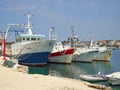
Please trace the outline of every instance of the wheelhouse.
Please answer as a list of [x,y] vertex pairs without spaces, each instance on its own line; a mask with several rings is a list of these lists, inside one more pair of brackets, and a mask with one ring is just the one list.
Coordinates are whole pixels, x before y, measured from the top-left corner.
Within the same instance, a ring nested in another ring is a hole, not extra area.
[[25,34],[21,34],[20,36],[16,37],[16,42],[21,42],[34,41],[40,41],[45,40],[45,35],[35,34],[31,35],[27,34],[29,35]]

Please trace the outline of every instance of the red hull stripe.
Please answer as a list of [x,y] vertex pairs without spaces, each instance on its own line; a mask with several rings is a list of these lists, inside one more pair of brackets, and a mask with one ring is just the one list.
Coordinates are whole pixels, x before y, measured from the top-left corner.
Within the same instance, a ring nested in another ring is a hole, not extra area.
[[72,54],[74,53],[74,48],[69,48],[71,49],[68,49],[61,51],[53,53],[50,54],[50,57],[59,56],[63,55]]

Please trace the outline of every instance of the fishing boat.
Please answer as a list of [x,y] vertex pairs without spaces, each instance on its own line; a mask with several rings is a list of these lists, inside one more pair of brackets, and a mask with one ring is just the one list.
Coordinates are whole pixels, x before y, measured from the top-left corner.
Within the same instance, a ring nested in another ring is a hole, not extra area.
[[92,49],[94,49],[98,50],[98,52],[93,59],[93,61],[106,61],[106,62],[110,61],[110,60],[112,56],[112,50],[107,48],[106,46],[97,46],[99,45],[95,46],[97,45],[93,46],[95,45],[91,46]]
[[80,77],[80,79],[87,81],[94,82],[103,81],[107,80],[106,79],[104,75],[102,75],[99,71],[98,74],[94,75],[88,75],[90,74],[86,75],[82,75],[78,76]]
[[[110,61],[111,58],[112,56],[112,50],[109,49],[107,49],[107,47],[98,47],[98,50],[99,52],[95,56],[94,59],[93,59],[94,61],[105,61],[107,62]],[[104,48],[103,50],[102,48]],[[102,49],[102,50],[101,49]]]
[[80,47],[82,46],[78,43],[80,43],[78,36],[74,34],[73,26],[72,28],[71,26],[72,35],[70,43],[71,43],[71,47],[74,47],[75,48],[72,61],[83,62],[91,63],[93,60],[95,55],[97,54],[98,50],[90,48],[86,47],[88,46],[84,46]]
[[114,73],[106,75],[105,77],[106,77],[108,82],[112,85],[120,85],[120,72],[114,72]]
[[[50,53],[56,41],[54,40],[46,40],[45,35],[39,34],[33,34],[32,29],[32,24],[30,23],[30,19],[32,15],[29,13],[26,15],[28,20],[27,27],[26,26],[27,30],[28,28],[27,33],[18,35],[17,37],[16,35],[16,41],[7,46],[7,50],[6,54],[15,59],[17,59],[19,64],[28,65],[32,65],[39,66],[47,64],[49,56]],[[9,24],[9,26],[7,30],[6,35],[6,37],[9,31],[11,26],[13,26],[17,27],[19,25],[20,26],[22,25],[17,24],[17,25],[15,24]]]
[[73,61],[85,62],[92,63],[94,56],[96,55],[98,51],[94,50],[96,51],[92,51],[91,49],[85,48],[75,48],[75,51],[73,57]]
[[93,45],[93,40],[91,35],[90,42],[90,48],[94,50],[96,50],[94,49],[98,50],[98,53],[94,56],[93,61],[110,61],[110,60],[112,56],[112,49],[108,49],[106,46],[102,46],[98,45],[95,43]]
[[74,48],[72,48],[68,46],[63,46],[62,42],[59,40],[57,35],[54,30],[54,27],[51,27],[50,31],[50,35],[48,36],[50,36],[50,40],[56,40],[56,43],[53,48],[51,53],[50,54],[49,58],[49,62],[60,63],[70,64],[72,60],[72,57],[74,52]]

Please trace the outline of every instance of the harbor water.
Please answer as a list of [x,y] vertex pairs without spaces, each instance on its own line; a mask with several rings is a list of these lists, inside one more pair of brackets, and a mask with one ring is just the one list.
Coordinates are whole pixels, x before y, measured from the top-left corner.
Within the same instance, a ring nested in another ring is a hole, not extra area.
[[[39,74],[50,75],[54,76],[67,78],[71,78],[75,79],[80,80],[79,75],[82,74],[95,74],[99,72],[103,73],[104,74],[109,74],[113,72],[120,71],[120,51],[119,49],[117,50],[113,50],[112,53],[112,57],[110,61],[111,62],[105,62],[95,61],[91,63],[87,63],[73,62],[70,64],[61,64],[49,63],[44,67],[29,67],[29,74]],[[95,82],[93,83],[103,84],[101,85],[111,86],[113,90],[120,90],[120,86],[112,86],[107,82]]]

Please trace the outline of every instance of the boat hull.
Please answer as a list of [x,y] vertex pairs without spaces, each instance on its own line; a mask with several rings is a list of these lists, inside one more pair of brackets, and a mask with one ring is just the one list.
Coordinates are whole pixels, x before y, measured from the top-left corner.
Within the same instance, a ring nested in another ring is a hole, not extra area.
[[97,53],[99,51],[91,51],[89,52],[81,53],[80,55],[76,54],[73,55],[73,60],[72,58],[73,61],[82,62],[86,62],[91,63],[93,61],[94,57]]
[[11,45],[11,53],[13,58],[17,59],[19,64],[30,65],[43,65],[47,64],[49,56],[50,53],[55,43],[55,41],[53,40],[43,40],[45,41],[35,42],[31,42],[19,43],[15,43]]
[[17,63],[24,65],[37,66],[42,65],[40,66],[47,64],[48,60],[48,55],[49,57],[50,52],[42,52],[38,53],[34,53],[20,54],[20,55],[17,59],[20,61]]
[[97,53],[93,60],[96,61],[106,61],[106,62],[110,61],[110,60],[112,56],[112,51],[110,50],[106,50],[108,51],[99,52]]
[[72,48],[68,49],[56,52],[52,52],[49,57],[49,62],[60,63],[65,63],[70,64],[71,63],[74,50],[75,49]]
[[110,84],[113,85],[120,85],[120,72],[115,72],[111,74],[109,74],[105,76]]
[[106,79],[102,77],[98,76],[88,75],[81,75],[79,76],[81,80],[82,79],[86,81],[94,82],[101,81],[105,81]]
[[112,85],[120,85],[120,79],[112,79],[114,80],[110,79],[107,81]]

